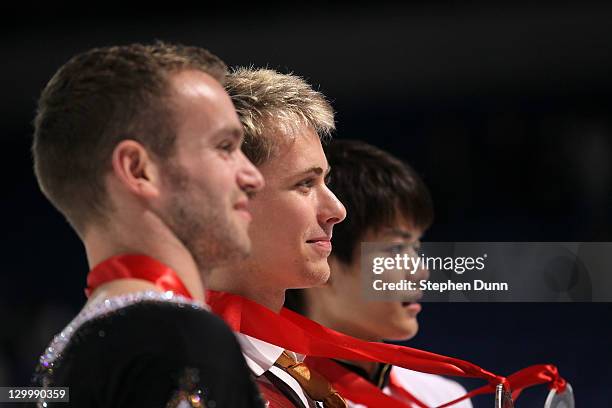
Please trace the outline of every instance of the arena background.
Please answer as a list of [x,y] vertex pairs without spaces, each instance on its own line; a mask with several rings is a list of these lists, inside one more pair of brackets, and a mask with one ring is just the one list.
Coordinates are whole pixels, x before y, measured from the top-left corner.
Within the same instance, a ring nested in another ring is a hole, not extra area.
[[[82,5],[80,10],[52,4],[4,10],[4,34],[1,38],[2,136],[5,148],[2,157],[3,270],[0,288],[0,385],[27,385],[37,358],[52,334],[64,326],[84,302],[83,287],[87,269],[83,249],[75,234],[39,192],[32,173],[29,149],[36,97],[56,69],[75,53],[96,46],[160,39],[207,47],[231,65],[266,66],[303,75],[330,98],[337,113],[338,138],[358,138],[389,150],[412,164],[423,176],[433,194],[437,219],[424,239],[434,241],[612,241],[612,7],[603,3],[496,3],[481,1],[447,3],[425,1],[400,5],[384,2],[319,6],[261,5],[187,6],[172,12],[149,5],[147,9],[126,11],[120,4]],[[554,362],[574,386],[579,407],[612,407],[612,304],[606,303],[526,304],[424,304],[420,333],[409,345],[466,359],[505,375],[533,363]],[[545,394],[543,386],[522,396],[519,407],[541,407]],[[492,407],[490,396],[475,399],[475,407]]]

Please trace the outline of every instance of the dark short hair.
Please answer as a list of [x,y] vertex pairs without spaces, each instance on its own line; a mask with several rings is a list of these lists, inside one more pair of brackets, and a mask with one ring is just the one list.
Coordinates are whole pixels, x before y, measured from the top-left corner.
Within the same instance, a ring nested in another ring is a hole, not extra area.
[[334,140],[324,147],[331,170],[329,187],[344,205],[347,211],[346,219],[334,227],[332,255],[342,262],[348,264],[353,262],[355,251],[368,231],[392,226],[399,216],[413,222],[416,227],[424,230],[430,226],[433,220],[433,205],[429,191],[419,175],[406,163],[379,148],[360,141],[350,140]]
[[[376,147],[360,141],[336,139],[324,146],[328,162],[331,167],[329,187],[346,208],[347,216],[345,220],[334,227],[332,242],[333,246],[332,256],[344,264],[351,264],[362,240],[367,232],[391,226],[401,216],[410,221],[419,229],[427,229],[433,221],[433,206],[430,194],[424,182],[410,166],[388,153]],[[287,290],[285,306],[302,314],[306,313],[302,289]]]
[[34,126],[33,151],[35,173],[42,191],[78,232],[89,219],[103,217],[108,206],[103,177],[110,168],[110,158],[115,147],[121,140],[130,139],[140,142],[154,155],[166,159],[173,154],[175,128],[169,96],[168,79],[172,73],[190,69],[203,71],[222,83],[228,69],[219,58],[202,48],[156,42],[150,45],[136,44],[91,49],[72,58],[56,72],[41,94]]

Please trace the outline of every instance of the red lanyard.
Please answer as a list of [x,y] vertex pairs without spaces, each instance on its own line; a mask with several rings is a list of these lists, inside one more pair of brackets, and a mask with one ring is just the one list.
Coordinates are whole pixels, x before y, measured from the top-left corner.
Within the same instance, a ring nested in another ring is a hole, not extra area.
[[[236,295],[221,292],[209,291],[207,300],[213,311],[224,319],[233,330],[311,357],[315,357],[382,362],[418,371],[441,375],[480,378],[486,380],[488,384],[470,392],[466,395],[442,406],[449,406],[459,401],[476,395],[495,392],[496,385],[501,383],[508,389],[512,390],[515,397],[525,388],[538,384],[547,383],[559,392],[564,391],[566,382],[559,375],[555,365],[539,365],[528,367],[508,377],[498,376],[466,361],[403,346],[364,341],[348,336],[325,327],[285,308],[278,314],[254,302]],[[332,382],[334,387],[341,385]]]
[[415,406],[421,408],[429,408],[426,405],[398,384],[391,373],[389,386],[393,392],[400,395],[411,403],[406,403],[392,396],[387,395],[379,388],[361,376],[351,371],[330,359],[317,357],[307,357],[305,363],[311,368],[321,374],[329,380],[340,395],[352,402],[371,407],[400,408],[411,408]]
[[150,257],[143,255],[126,254],[112,257],[95,266],[89,273],[87,279],[87,288],[84,293],[89,297],[94,290],[101,285],[108,282],[121,279],[138,279],[145,280],[154,284],[160,289],[164,291],[171,291],[189,299],[193,298],[174,270],[158,261]]
[[[513,397],[517,397],[523,389],[535,385],[545,383],[559,392],[564,391],[566,384],[554,365],[540,365],[528,367],[506,378],[492,373],[472,363],[458,359],[403,346],[363,341],[332,330],[285,308],[279,314],[243,297],[223,292],[209,291],[207,298],[213,312],[222,317],[233,330],[311,357],[329,358],[381,362],[432,374],[479,378],[486,380],[487,384],[444,406],[475,395],[494,392],[496,385],[501,383],[513,391]],[[176,273],[169,267],[149,257],[142,255],[123,255],[108,259],[95,267],[88,275],[86,293],[91,293],[99,285],[118,279],[132,278],[146,280],[153,283],[162,290],[171,291],[189,298],[191,296]],[[332,382],[340,390],[343,385]]]

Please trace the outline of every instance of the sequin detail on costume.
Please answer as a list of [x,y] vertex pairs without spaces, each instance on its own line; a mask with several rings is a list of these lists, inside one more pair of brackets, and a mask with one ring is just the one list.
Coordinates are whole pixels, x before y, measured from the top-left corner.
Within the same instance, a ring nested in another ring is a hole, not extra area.
[[[106,316],[123,308],[143,302],[157,302],[170,303],[174,304],[178,307],[189,307],[200,310],[209,310],[208,306],[204,305],[200,302],[188,299],[180,295],[177,295],[170,291],[164,292],[146,291],[116,296],[83,308],[79,314],[65,327],[63,331],[56,335],[43,354],[39,359],[39,365],[36,376],[41,376],[41,382],[43,387],[50,387],[52,382],[51,379],[56,361],[61,357],[62,353],[69,344],[73,335],[84,323],[100,317]],[[102,337],[106,335],[103,331],[97,334]]]
[[216,404],[214,400],[209,400],[204,392],[199,385],[199,373],[198,369],[192,368],[186,368],[181,376],[179,380],[179,388],[173,395],[169,402],[167,403],[166,408],[215,408]]

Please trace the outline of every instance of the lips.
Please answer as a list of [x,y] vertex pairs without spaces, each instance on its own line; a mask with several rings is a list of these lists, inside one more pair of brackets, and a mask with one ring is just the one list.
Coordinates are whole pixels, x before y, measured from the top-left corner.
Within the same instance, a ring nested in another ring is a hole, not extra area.
[[326,236],[324,237],[319,237],[307,240],[306,243],[312,245],[315,249],[321,253],[326,256],[330,254],[332,249],[331,238]]
[[422,310],[422,306],[419,302],[423,296],[423,292],[420,290],[414,290],[409,292],[410,294],[404,297],[405,301],[399,302],[401,303],[401,307],[413,317],[417,314]]
[[423,296],[423,294],[421,290],[412,290],[414,291],[409,291],[409,295],[404,296],[405,301],[402,301],[401,304],[403,307],[407,307],[412,305],[419,304],[418,302],[420,301]]
[[251,214],[249,210],[249,201],[250,200],[246,199],[245,200],[241,200],[236,203],[233,208],[238,211],[246,218],[250,221],[252,218]]
[[422,308],[420,304],[421,303],[411,302],[402,302],[402,307],[410,313],[415,315],[420,312]]

